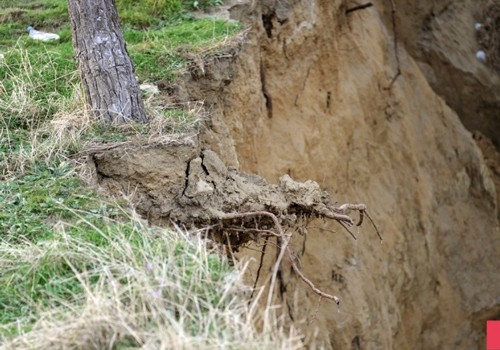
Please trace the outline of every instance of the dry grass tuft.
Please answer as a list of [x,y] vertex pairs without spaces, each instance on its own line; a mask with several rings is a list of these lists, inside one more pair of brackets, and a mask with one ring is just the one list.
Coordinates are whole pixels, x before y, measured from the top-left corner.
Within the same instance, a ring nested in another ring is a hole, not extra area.
[[203,101],[190,101],[183,103],[170,103],[166,104],[159,98],[151,97],[145,100],[145,107],[149,118],[148,125],[148,132],[149,140],[154,140],[159,141],[163,139],[178,138],[178,136],[189,137],[196,135],[203,126],[205,122],[209,120],[209,113],[205,107]]
[[[68,98],[61,96],[50,103],[57,112],[47,120],[39,107],[39,101],[31,94],[36,87],[32,80],[33,69],[26,51],[19,49],[23,74],[9,77],[14,81],[12,94],[0,94],[0,126],[1,146],[10,150],[0,161],[4,179],[16,173],[23,173],[30,165],[40,161],[45,163],[70,157],[73,153],[84,153],[90,149],[107,149],[128,143],[142,147],[175,144],[192,144],[195,137],[210,115],[201,101],[182,103],[165,102],[163,97],[154,95],[145,97],[145,105],[149,120],[148,124],[134,123],[119,125],[102,125],[89,114],[86,108],[85,97],[81,84],[73,84],[73,94]],[[26,137],[20,140],[14,139],[21,123]],[[113,142],[113,138],[120,139]]]
[[[37,268],[42,261],[61,260],[73,271],[75,281],[84,292],[64,300],[51,298],[49,304],[42,306],[36,299],[30,302],[37,315],[35,323],[31,319],[20,320],[14,325],[2,325],[0,330],[18,326],[20,334],[12,339],[5,339],[3,349],[110,349],[114,348],[143,349],[207,349],[211,348],[246,349],[290,349],[299,348],[300,342],[297,336],[287,334],[274,323],[268,323],[265,329],[257,331],[255,324],[264,316],[257,313],[256,301],[248,307],[246,295],[248,288],[242,283],[242,276],[245,266],[239,263],[234,270],[217,253],[206,248],[206,242],[198,236],[189,235],[181,230],[171,231],[148,227],[146,223],[131,214],[130,225],[135,231],[126,233],[102,230],[83,218],[79,225],[87,225],[95,230],[106,242],[97,246],[78,237],[69,235],[66,231],[67,224],[59,223],[55,226],[57,234],[51,242],[28,243],[22,249],[0,241],[0,267],[5,273],[22,266]],[[264,318],[273,319],[270,308]]]

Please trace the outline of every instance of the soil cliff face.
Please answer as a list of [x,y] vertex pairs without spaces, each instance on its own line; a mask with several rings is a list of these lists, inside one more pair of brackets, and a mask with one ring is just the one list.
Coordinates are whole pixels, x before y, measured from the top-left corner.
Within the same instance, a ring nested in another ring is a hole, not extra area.
[[[237,175],[235,168],[261,176],[274,185],[285,174],[298,181],[315,180],[338,203],[365,203],[385,239],[381,245],[372,227],[363,224],[354,240],[336,223],[315,219],[291,241],[302,271],[322,290],[341,298],[340,310],[333,302],[322,300],[301,282],[286,261],[281,270],[279,296],[284,317],[304,334],[304,340],[311,348],[358,349],[483,349],[486,319],[500,319],[500,239],[495,182],[499,183],[498,167],[500,163],[492,142],[476,133],[488,163],[460,119],[474,130],[474,112],[482,117],[476,121],[486,136],[499,135],[495,120],[490,118],[498,109],[497,73],[475,61],[472,34],[464,35],[464,45],[453,57],[447,45],[456,41],[463,29],[452,30],[474,18],[465,14],[466,2],[423,1],[400,6],[397,12],[400,38],[398,56],[402,73],[388,90],[397,69],[389,1],[374,2],[374,6],[351,12],[353,2],[336,0],[262,0],[258,1],[235,1],[229,13],[251,26],[236,59],[222,59],[205,67],[204,73],[194,71],[176,91],[180,99],[203,100],[212,110],[211,126],[197,140],[174,146],[163,145],[93,153],[92,158],[99,183],[114,193],[134,194],[139,210],[154,221],[167,220],[179,208],[171,204],[187,195],[190,204],[208,203],[213,193],[221,193],[240,176],[243,184],[232,189],[240,195],[250,188],[268,183],[257,177]],[[255,258],[250,265],[249,279],[255,278],[260,255],[251,249],[241,249],[242,258]],[[269,244],[261,275],[272,266],[277,254]],[[413,45],[424,37],[426,45]],[[200,219],[208,210],[196,212]],[[271,192],[283,187],[270,185]],[[246,209],[247,201],[237,204]]]
[[[360,230],[357,242],[351,239],[334,223],[312,222],[306,235],[293,241],[296,250],[303,253],[300,259],[305,273],[324,290],[336,293],[343,301],[339,313],[335,304],[322,300],[301,285],[288,267],[283,269],[285,313],[305,335],[309,344],[340,349],[481,349],[484,345],[484,320],[500,316],[500,282],[498,278],[500,245],[495,188],[480,151],[454,111],[430,86],[421,66],[401,44],[398,51],[402,72],[390,91],[386,89],[396,72],[393,38],[381,5],[345,14],[350,2],[320,0],[263,1],[233,8],[233,14],[253,24],[247,43],[238,59],[233,80],[220,105],[223,113],[213,118],[214,127],[221,131],[219,145],[230,135],[242,169],[260,175],[274,183],[282,174],[289,174],[296,180],[316,180],[340,202],[365,202],[381,229],[385,241],[381,244],[368,226]],[[439,68],[449,63],[434,61],[435,86],[456,91],[452,75],[443,83],[439,77],[449,74]],[[472,86],[461,83],[465,91],[454,98],[475,98],[467,93]],[[484,70],[474,62],[474,70]]]
[[[466,127],[470,130],[478,130],[494,141],[497,147],[500,146],[500,121],[498,117],[500,108],[500,83],[499,66],[494,64],[500,54],[498,47],[500,27],[500,4],[499,0],[458,1],[440,0],[411,2],[400,0],[394,0],[397,12],[398,35],[437,94],[443,97],[459,116]],[[376,4],[388,28],[390,28],[391,1],[379,0]],[[488,52],[485,62],[478,60],[475,54],[479,49]],[[486,34],[494,39],[482,43],[478,41],[479,34]],[[480,23],[482,27],[479,32],[474,29],[476,23]]]

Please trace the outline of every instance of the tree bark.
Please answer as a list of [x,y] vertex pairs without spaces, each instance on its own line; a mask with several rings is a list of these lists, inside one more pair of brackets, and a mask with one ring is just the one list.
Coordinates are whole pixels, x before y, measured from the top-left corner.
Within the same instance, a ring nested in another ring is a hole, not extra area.
[[72,40],[80,73],[86,94],[88,104],[92,113],[105,122],[112,123],[125,123],[133,120],[143,122],[147,121],[140,90],[135,77],[133,65],[126,49],[126,45],[119,24],[119,19],[114,0],[68,0],[68,8],[71,22]]

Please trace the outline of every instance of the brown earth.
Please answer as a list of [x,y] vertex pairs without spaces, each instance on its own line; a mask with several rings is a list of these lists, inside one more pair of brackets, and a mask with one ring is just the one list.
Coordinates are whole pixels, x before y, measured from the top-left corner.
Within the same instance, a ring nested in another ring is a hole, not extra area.
[[270,185],[262,178],[256,175],[243,173],[233,168],[229,170],[216,153],[210,150],[199,150],[188,143],[176,145],[158,145],[151,147],[125,145],[92,151],[95,176],[101,187],[116,195],[125,194],[132,199],[134,207],[144,216],[158,224],[176,223],[191,229],[210,227],[209,234],[235,249],[254,239],[265,229],[271,229],[276,224],[267,216],[255,217],[254,215],[233,217],[238,213],[248,213],[263,212],[274,214],[279,226],[294,227],[303,221],[312,217],[337,220],[348,226],[354,225],[354,220],[347,215],[350,210],[366,211],[363,205],[334,206],[327,192],[322,191],[317,183],[310,180],[303,183],[296,182],[287,175],[282,176],[277,185]]
[[[165,221],[189,213],[188,221],[195,222],[215,208],[217,213],[273,208],[262,198],[249,196],[252,185],[273,192],[273,200],[286,197],[278,179],[287,174],[299,181],[314,180],[333,197],[332,203],[365,202],[384,238],[380,245],[372,227],[363,224],[354,241],[336,222],[315,219],[291,243],[305,274],[322,290],[341,297],[341,307],[319,298],[301,283],[285,260],[281,273],[284,316],[304,334],[304,342],[312,348],[365,349],[484,349],[485,319],[500,319],[500,234],[494,178],[498,185],[498,156],[494,145],[483,137],[480,149],[461,121],[472,130],[477,128],[494,140],[498,135],[498,74],[475,59],[476,43],[473,28],[475,19],[469,2],[424,1],[410,4],[396,1],[400,44],[398,53],[402,72],[390,90],[386,89],[396,72],[389,2],[376,2],[372,7],[345,14],[355,3],[336,0],[263,0],[239,3],[231,9],[232,16],[238,16],[252,26],[234,58],[222,58],[205,67],[205,75],[194,69],[177,88],[178,98],[204,99],[213,112],[209,128],[192,144],[102,150],[93,154],[100,183],[113,192],[131,195],[140,211],[154,221]],[[260,255],[251,249],[241,249],[240,258],[252,258],[249,279],[254,278]],[[277,254],[268,248],[264,270],[268,272]],[[253,198],[258,207],[249,207],[241,198]],[[213,195],[226,192],[229,196],[215,201]],[[290,203],[284,200],[282,209],[290,209]],[[226,201],[237,192],[233,202]],[[424,41],[429,51],[421,49]]]
[[[484,159],[486,164],[490,170],[491,175],[495,185],[497,197],[497,204],[500,199],[500,154],[499,150],[495,146],[492,141],[478,131],[476,131],[472,134],[474,139],[484,155]],[[500,205],[497,205],[497,215],[500,220]]]
[[[500,144],[500,118],[498,118],[500,107],[500,67],[498,63],[500,56],[500,12],[500,0],[457,1],[441,0],[411,2],[400,0],[394,0],[397,10],[399,38],[403,41],[409,53],[415,60],[431,86],[459,116],[466,127],[472,131],[478,130],[491,139],[499,148]],[[389,31],[391,1],[379,0],[375,2]],[[476,59],[475,54],[480,49],[487,53],[485,64]],[[483,27],[478,33],[474,28],[475,23],[483,23]],[[484,25],[490,23],[489,35],[485,35]],[[479,40],[494,37],[494,40]],[[492,6],[497,10],[491,11]]]

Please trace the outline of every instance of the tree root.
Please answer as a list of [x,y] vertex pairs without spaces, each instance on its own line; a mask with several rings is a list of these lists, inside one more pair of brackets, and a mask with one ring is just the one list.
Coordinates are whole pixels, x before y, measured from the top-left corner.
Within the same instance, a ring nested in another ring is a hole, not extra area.
[[396,6],[394,0],[391,0],[391,17],[393,33],[393,41],[394,53],[396,61],[396,73],[391,80],[388,87],[386,89],[390,91],[392,90],[393,85],[402,72],[400,62],[398,50],[398,36],[396,16],[397,10],[396,11]]
[[[304,275],[297,263],[297,258],[295,254],[289,246],[289,242],[291,238],[292,234],[286,234],[281,222],[277,215],[267,211],[254,211],[256,212],[231,213],[222,215],[221,220],[231,220],[249,218],[254,217],[258,218],[267,217],[274,223],[275,233],[271,230],[262,230],[277,237],[280,243],[280,249],[273,271],[273,275],[271,279],[271,291],[274,290],[275,281],[280,270],[281,261],[285,252],[294,272],[314,293],[323,298],[334,301],[338,305],[340,305],[340,300],[337,296],[329,294],[316,287],[312,281]],[[363,215],[367,216],[374,227],[380,240],[382,239],[378,230],[371,218],[366,211],[366,206],[363,204],[344,204],[339,207],[329,208],[323,208],[318,215],[323,217],[332,219],[338,222],[356,239],[356,238],[348,228],[354,224],[354,220],[346,213],[353,210],[360,212],[360,219],[357,225],[361,225],[363,220]],[[254,286],[254,291],[256,286],[258,277],[263,263],[263,256],[265,252],[265,246],[264,246],[258,270],[258,274]],[[269,298],[268,303],[271,303]]]

